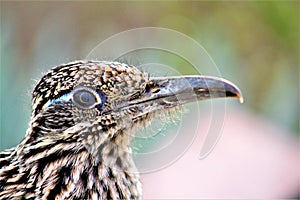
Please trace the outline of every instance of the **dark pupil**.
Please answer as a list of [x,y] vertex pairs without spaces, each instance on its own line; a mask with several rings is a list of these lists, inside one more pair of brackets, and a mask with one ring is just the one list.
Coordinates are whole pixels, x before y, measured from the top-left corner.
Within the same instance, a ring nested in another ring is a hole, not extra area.
[[94,104],[95,104],[96,100],[93,94],[87,91],[79,91],[75,93],[73,97],[74,101],[77,103],[81,106],[88,107]]

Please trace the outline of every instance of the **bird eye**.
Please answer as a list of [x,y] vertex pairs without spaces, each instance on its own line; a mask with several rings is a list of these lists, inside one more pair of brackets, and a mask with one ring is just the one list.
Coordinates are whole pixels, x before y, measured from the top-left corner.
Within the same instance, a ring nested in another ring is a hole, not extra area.
[[98,99],[93,92],[90,91],[85,89],[80,89],[82,90],[75,91],[73,95],[73,102],[78,106],[81,108],[85,109],[89,109],[90,108],[96,104]]

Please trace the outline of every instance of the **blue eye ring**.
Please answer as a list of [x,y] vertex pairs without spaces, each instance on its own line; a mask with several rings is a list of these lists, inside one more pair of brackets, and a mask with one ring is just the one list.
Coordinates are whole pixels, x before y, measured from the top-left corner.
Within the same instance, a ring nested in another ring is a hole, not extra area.
[[78,107],[82,109],[89,109],[94,107],[97,105],[101,105],[102,103],[101,97],[99,96],[98,92],[97,92],[91,88],[84,86],[76,86],[73,91],[69,93],[65,94],[60,97],[56,99],[49,100],[42,108],[43,110],[50,106],[50,105],[55,104],[59,102],[72,102]]

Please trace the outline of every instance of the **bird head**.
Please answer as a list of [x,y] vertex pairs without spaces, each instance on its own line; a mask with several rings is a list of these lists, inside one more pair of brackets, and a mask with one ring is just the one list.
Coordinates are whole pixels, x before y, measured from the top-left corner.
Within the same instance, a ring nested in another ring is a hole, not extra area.
[[213,98],[224,97],[234,97],[242,99],[239,89],[233,84],[226,80],[214,77],[200,76],[156,77],[150,77],[146,74],[133,66],[117,62],[97,61],[79,61],[55,67],[43,76],[36,86],[33,93],[32,108],[32,118],[31,123],[32,131],[27,133],[31,141],[36,143],[38,142],[50,144],[69,143],[75,152],[80,149],[86,149],[95,157],[98,162],[118,152],[130,153],[130,142],[134,135],[135,129],[151,119],[154,116],[167,110],[171,110],[189,102]]

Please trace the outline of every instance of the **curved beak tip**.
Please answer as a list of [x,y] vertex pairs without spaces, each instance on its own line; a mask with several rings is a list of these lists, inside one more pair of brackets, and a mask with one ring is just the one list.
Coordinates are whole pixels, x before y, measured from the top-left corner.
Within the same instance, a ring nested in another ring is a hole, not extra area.
[[229,83],[235,88],[235,92],[232,92],[235,94],[235,98],[238,98],[240,103],[242,103],[240,104],[244,103],[244,99],[242,94],[239,88],[232,83]]
[[239,100],[241,104],[244,103],[244,99],[241,93],[240,95],[238,95]]
[[233,84],[231,84],[235,86],[234,87],[236,88],[236,98],[238,98],[240,103],[242,103],[240,104],[244,103],[244,99],[242,94],[239,88],[238,87]]

